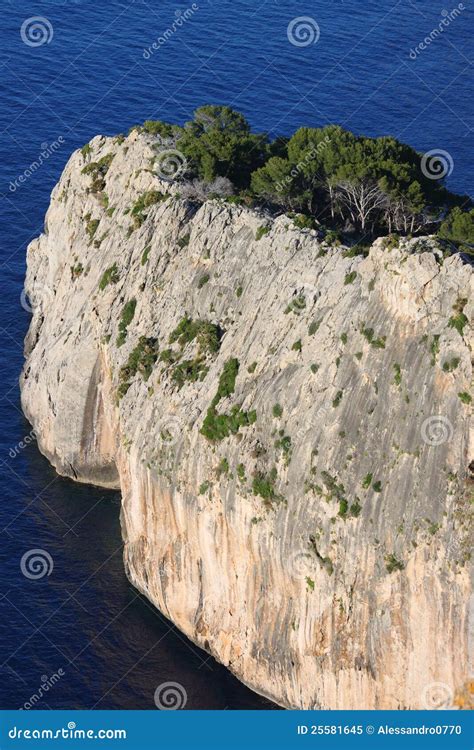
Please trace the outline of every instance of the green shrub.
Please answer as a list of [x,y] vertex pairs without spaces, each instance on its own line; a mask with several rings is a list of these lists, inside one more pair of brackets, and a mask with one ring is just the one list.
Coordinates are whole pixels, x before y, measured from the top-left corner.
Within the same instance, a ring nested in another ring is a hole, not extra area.
[[89,244],[91,244],[96,232],[99,225],[100,221],[99,219],[89,219],[87,222],[86,227],[86,231],[88,235],[89,239]]
[[243,292],[243,288],[242,286],[238,286],[236,290],[236,294],[237,298],[239,298],[241,297]]
[[122,311],[122,313],[118,328],[119,328],[119,334],[116,342],[118,347],[122,346],[125,342],[127,334],[127,329],[133,319],[135,314],[136,304],[137,304],[136,299],[132,299],[126,303]]
[[204,379],[209,369],[206,363],[206,356],[218,354],[223,333],[219,326],[205,321],[194,321],[186,315],[178,324],[169,337],[169,343],[173,344],[177,342],[182,351],[187,344],[196,341],[198,345],[198,353],[193,359],[189,359],[179,362],[181,353],[169,348],[161,352],[160,359],[165,365],[175,365],[171,371],[171,379],[180,389],[187,382],[196,382]]
[[247,370],[250,374],[254,373],[257,366],[257,362],[253,362],[247,369]]
[[448,325],[456,329],[461,336],[463,335],[463,331],[466,324],[468,320],[465,314],[461,312],[454,316],[450,318]]
[[212,403],[215,407],[220,400],[233,394],[235,390],[235,385],[236,379],[239,369],[239,361],[235,358],[231,358],[225,363],[219,379],[219,383],[217,391]]
[[342,399],[343,395],[343,391],[339,390],[336,395],[332,402],[332,406],[336,409],[339,405]]
[[197,382],[198,380],[202,381],[206,375],[209,369],[206,365],[204,359],[198,357],[192,360],[186,360],[175,365],[171,373],[172,379],[178,387],[180,390],[186,382]]
[[239,463],[237,467],[237,475],[240,482],[243,483],[246,481],[246,476],[244,464],[240,463]]
[[354,245],[346,250],[342,253],[342,257],[347,258],[351,258],[359,256],[366,257],[370,250],[371,245],[365,245],[359,242]]
[[198,282],[198,289],[200,289],[205,285],[207,284],[210,278],[210,275],[208,274],[203,274],[205,275],[201,276]]
[[439,342],[440,336],[439,334],[433,336],[433,339],[430,346],[431,358],[431,364],[433,367],[436,363],[436,360],[440,350],[440,346]]
[[373,483],[372,488],[374,492],[379,493],[382,491],[382,486],[380,481],[377,481]]
[[136,347],[130,354],[126,364],[120,369],[120,380],[127,381],[134,377],[137,373],[141,374],[144,381],[147,381],[152,373],[153,367],[157,360],[159,353],[157,338],[149,338],[141,336]]
[[466,392],[460,392],[459,391],[458,396],[462,402],[463,403],[467,405],[472,403],[472,398],[470,394]]
[[355,280],[357,276],[357,274],[355,271],[348,273],[345,276],[344,281],[344,285],[348,285],[352,284]]
[[394,381],[395,385],[400,386],[402,381],[401,368],[401,367],[398,363],[394,363],[393,367],[394,371]]
[[274,446],[277,451],[281,451],[284,455],[288,463],[292,450],[292,441],[290,436],[284,434],[282,429],[281,433],[280,431],[281,438],[275,441]]
[[467,299],[463,298],[459,298],[453,308],[456,314],[450,318],[448,325],[451,327],[456,329],[462,337],[464,328],[468,321],[467,317],[463,311],[467,303]]
[[155,136],[159,136],[164,139],[172,138],[174,134],[179,129],[178,127],[162,121],[156,120],[146,120],[141,127],[139,126],[134,126],[137,129]]
[[125,396],[131,386],[131,383],[127,381],[123,381],[125,382],[120,383],[117,390],[117,396],[119,400]]
[[255,411],[246,412],[242,411],[238,405],[232,407],[229,414],[219,414],[216,409],[220,400],[233,394],[235,390],[235,383],[239,368],[239,363],[237,359],[233,358],[225,363],[219,379],[219,383],[217,391],[207,411],[207,413],[200,431],[208,440],[215,442],[237,433],[241,427],[245,427],[254,423],[257,417]]
[[338,515],[344,518],[348,515],[347,514],[349,507],[348,501],[344,498],[340,500],[339,507]]
[[229,464],[227,458],[223,457],[225,458],[222,458],[217,468],[217,473],[218,477],[222,476],[223,475],[227,475],[229,472]]
[[247,198],[244,194],[240,194],[238,195],[230,195],[225,197],[224,200],[227,203],[233,205],[245,205],[248,201],[248,195]]
[[104,209],[107,209],[109,205],[109,199],[108,195],[104,192],[99,196],[99,201]]
[[312,336],[317,332],[320,326],[321,322],[321,320],[317,320],[310,323],[308,330],[308,335]]
[[404,569],[405,565],[400,561],[396,557],[393,553],[385,556],[386,568],[389,574],[395,571],[400,571]]
[[372,343],[372,341],[374,337],[374,329],[372,328],[368,328],[362,327],[361,330],[362,335],[364,336],[369,343]]
[[271,506],[272,502],[278,498],[275,488],[275,484],[277,477],[277,472],[275,467],[267,474],[259,471],[254,475],[252,485],[252,491],[255,496],[259,496],[264,500],[266,505]]
[[359,516],[361,511],[361,506],[357,499],[350,507],[350,512],[351,516],[355,517],[355,518]]
[[130,214],[133,218],[134,222],[134,229],[139,228],[144,222],[148,214],[146,211],[152,206],[165,200],[169,197],[169,194],[165,194],[155,190],[147,191],[140,196],[131,208]]
[[331,245],[335,248],[341,244],[341,238],[340,233],[336,230],[327,230],[325,233],[324,239],[326,243]]
[[107,173],[114,156],[114,154],[109,153],[103,157],[97,162],[91,162],[82,169],[83,174],[91,176],[92,180],[90,190],[95,193],[103,191],[105,187],[105,177]]
[[297,214],[292,217],[295,226],[301,230],[306,229],[314,229],[316,225],[314,219],[308,215],[302,214]]
[[362,483],[363,488],[366,489],[370,488],[370,487],[372,483],[373,475],[372,473],[368,473],[365,477]]
[[112,266],[107,269],[102,276],[99,284],[99,288],[101,292],[110,284],[115,284],[119,281],[120,277],[117,265],[115,262]]
[[189,245],[190,238],[190,234],[189,233],[178,239],[178,243],[177,243],[180,249],[183,249]]
[[443,363],[442,368],[444,372],[450,372],[448,373],[455,371],[460,363],[460,358],[458,357],[454,357],[449,360],[447,360]]
[[194,321],[186,315],[170,335],[169,342],[171,344],[178,342],[181,348],[192,341],[197,340],[201,354],[215,354],[219,351],[222,337],[224,332],[219,326],[206,321],[198,320]]
[[293,351],[301,352],[302,350],[302,343],[300,338],[299,340],[295,341],[291,348],[292,348]]
[[340,337],[342,343],[345,345],[347,344],[348,338],[347,333],[343,332]]
[[256,241],[259,241],[263,236],[267,235],[270,231],[270,226],[266,225],[264,225],[259,227],[258,226],[255,237]]
[[345,488],[343,484],[337,482],[336,478],[332,476],[325,470],[321,471],[321,476],[324,484],[328,492],[328,498],[331,500],[336,499],[339,503],[345,496]]
[[141,265],[144,266],[148,261],[149,255],[151,248],[150,244],[146,246],[143,252],[141,259]]
[[389,250],[398,248],[400,242],[400,238],[398,234],[393,233],[384,238],[383,245],[384,245],[384,249]]
[[160,361],[166,364],[170,364],[174,363],[177,359],[178,357],[172,349],[168,348],[169,349],[166,349],[161,352],[159,357]]
[[80,262],[71,267],[71,276],[72,280],[74,280],[80,276],[81,276],[84,271],[84,267],[83,266]]
[[84,159],[89,155],[91,151],[91,147],[89,143],[86,143],[81,149],[81,153],[84,158]]
[[238,405],[232,407],[229,414],[218,414],[214,406],[209,408],[201,429],[201,433],[211,442],[217,442],[237,433],[241,427],[248,427],[256,421],[256,411],[246,412],[242,411]]
[[278,403],[274,405],[272,409],[272,413],[275,418],[281,418],[281,417],[283,413],[283,409],[280,404],[278,404]]
[[374,337],[374,328],[368,328],[362,327],[361,330],[362,335],[363,335],[373,348],[381,349],[385,348],[386,337],[384,336],[377,338]]

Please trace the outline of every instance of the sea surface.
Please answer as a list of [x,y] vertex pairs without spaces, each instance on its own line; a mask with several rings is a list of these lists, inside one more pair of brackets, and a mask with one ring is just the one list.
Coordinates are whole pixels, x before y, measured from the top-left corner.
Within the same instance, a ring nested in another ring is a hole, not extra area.
[[[301,125],[318,126],[334,122],[362,134],[391,134],[424,152],[437,149],[449,154],[449,188],[472,195],[474,170],[472,64],[474,43],[472,2],[439,4],[430,0],[337,0],[317,2],[221,0],[177,3],[169,0],[35,0],[2,0],[0,54],[0,247],[1,251],[0,302],[0,708],[28,708],[46,678],[51,685],[33,705],[37,708],[155,709],[155,688],[171,681],[187,693],[186,709],[262,709],[270,706],[177,632],[127,581],[123,571],[119,519],[120,495],[59,479],[39,452],[19,404],[18,378],[22,363],[22,343],[30,317],[21,296],[27,243],[41,232],[50,194],[70,153],[98,133],[113,135],[149,118],[181,123],[191,117],[194,108],[205,103],[226,103],[245,113],[254,128],[273,135],[288,134]],[[22,559],[35,548],[47,552],[52,561],[45,576],[36,579],[22,574]],[[37,167],[41,151],[48,154]]]

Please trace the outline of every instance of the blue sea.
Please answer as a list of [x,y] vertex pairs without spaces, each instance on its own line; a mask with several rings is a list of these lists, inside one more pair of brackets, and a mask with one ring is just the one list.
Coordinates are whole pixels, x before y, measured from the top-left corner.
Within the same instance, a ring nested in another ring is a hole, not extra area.
[[[330,2],[296,2],[292,0],[201,0],[195,3],[164,0],[2,0],[0,61],[1,363],[0,422],[0,708],[28,708],[41,685],[48,684],[35,708],[154,708],[155,689],[166,682],[177,682],[187,693],[186,709],[262,709],[270,706],[182,636],[128,584],[123,571],[119,524],[120,496],[58,478],[40,454],[19,406],[18,376],[22,365],[22,342],[30,319],[21,301],[26,245],[42,231],[50,194],[71,152],[99,133],[113,135],[149,118],[181,123],[190,118],[195,107],[205,103],[227,103],[245,114],[254,129],[268,131],[272,137],[290,133],[301,125],[318,126],[334,122],[356,132],[376,136],[389,133],[423,151],[447,151],[453,164],[447,185],[457,192],[473,194],[474,161],[472,143],[474,123],[472,76],[474,11],[470,0],[460,4],[421,0],[334,0]],[[39,548],[51,556],[50,574],[36,580],[21,574],[23,555]],[[39,168],[30,168],[44,150],[49,154]]]

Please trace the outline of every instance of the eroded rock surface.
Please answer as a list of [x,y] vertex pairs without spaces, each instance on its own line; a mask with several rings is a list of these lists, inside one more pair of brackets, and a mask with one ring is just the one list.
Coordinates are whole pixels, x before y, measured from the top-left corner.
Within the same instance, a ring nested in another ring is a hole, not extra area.
[[468,678],[469,512],[468,467],[474,456],[469,436],[471,365],[472,269],[457,257],[443,259],[433,239],[403,241],[393,249],[378,239],[366,258],[321,243],[314,231],[299,231],[289,217],[272,218],[216,199],[200,206],[179,197],[179,185],[170,186],[154,176],[152,138],[134,133],[125,140],[95,137],[88,153],[75,152],[53,194],[43,234],[29,246],[26,288],[34,308],[21,384],[24,411],[39,435],[39,447],[59,473],[79,481],[121,489],[125,566],[130,580],[191,639],[207,650],[250,686],[288,708],[429,708],[434,683],[444,684],[449,702],[459,699]]

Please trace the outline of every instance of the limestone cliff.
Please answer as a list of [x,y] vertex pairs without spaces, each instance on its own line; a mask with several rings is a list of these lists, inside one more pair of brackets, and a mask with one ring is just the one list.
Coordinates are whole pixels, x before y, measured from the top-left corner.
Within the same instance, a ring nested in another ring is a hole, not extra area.
[[153,138],[134,132],[127,139],[96,137],[87,148],[73,154],[53,194],[43,234],[29,246],[26,289],[34,307],[21,382],[23,409],[39,435],[39,447],[59,473],[79,481],[121,489],[125,566],[130,580],[191,639],[207,650],[250,686],[286,707],[350,709],[427,707],[460,700],[468,680],[469,528],[469,468],[473,451],[469,437],[473,270],[458,257],[444,259],[433,238],[402,240],[398,247],[379,239],[365,258],[324,243],[313,230],[299,230],[288,216],[272,217],[220,200],[194,203],[179,196],[180,185],[161,182],[153,171]]

